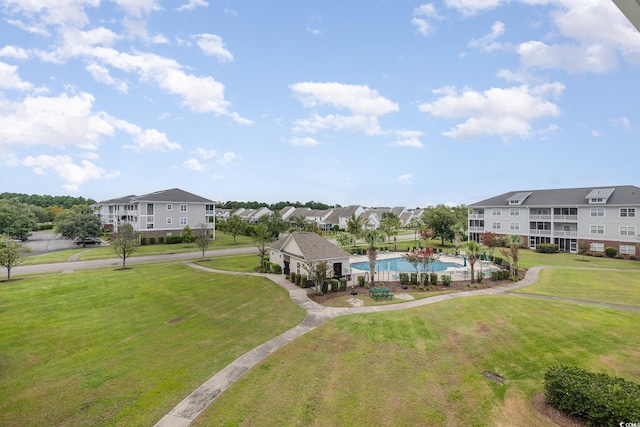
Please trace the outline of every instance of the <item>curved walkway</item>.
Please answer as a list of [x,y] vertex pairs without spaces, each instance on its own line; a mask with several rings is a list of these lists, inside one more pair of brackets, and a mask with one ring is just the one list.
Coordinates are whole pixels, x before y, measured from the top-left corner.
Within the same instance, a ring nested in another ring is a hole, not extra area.
[[330,319],[347,314],[393,311],[426,305],[457,298],[482,295],[493,295],[505,293],[535,283],[538,279],[539,271],[547,267],[542,266],[530,268],[523,280],[506,286],[447,294],[390,305],[355,307],[327,307],[311,301],[307,296],[307,292],[286,280],[284,275],[278,275],[254,273],[242,273],[211,269],[189,262],[190,267],[202,270],[224,274],[248,275],[266,277],[270,279],[288,291],[291,299],[307,312],[307,316],[300,324],[244,354],[216,374],[199,387],[177,405],[154,426],[159,427],[186,427],[218,396],[252,367],[283,346],[315,328]]

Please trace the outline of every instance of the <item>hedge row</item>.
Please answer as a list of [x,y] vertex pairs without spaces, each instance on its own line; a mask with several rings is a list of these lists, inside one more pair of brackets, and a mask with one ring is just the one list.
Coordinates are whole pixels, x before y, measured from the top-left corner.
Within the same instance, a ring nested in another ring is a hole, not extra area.
[[536,245],[536,252],[539,253],[556,253],[560,250],[558,244],[546,243],[540,243]]
[[640,384],[616,377],[601,373],[593,373],[576,367],[560,366],[553,366],[545,374],[545,396],[548,403],[563,412],[585,419],[590,426],[619,426],[623,422],[630,422],[640,420]]

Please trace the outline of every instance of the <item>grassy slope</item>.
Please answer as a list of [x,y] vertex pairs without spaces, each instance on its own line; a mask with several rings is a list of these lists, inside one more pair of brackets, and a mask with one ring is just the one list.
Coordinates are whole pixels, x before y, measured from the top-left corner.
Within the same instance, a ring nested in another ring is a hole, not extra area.
[[[240,355],[302,321],[305,312],[291,302],[288,293],[267,279],[208,274],[177,263],[139,267],[124,271],[107,270],[30,278],[1,284],[0,296],[0,425],[40,426],[45,425],[81,426],[88,425],[152,425],[195,388]],[[168,322],[179,317],[184,320],[174,324]]]
[[[640,353],[640,337],[637,333],[640,314],[576,305],[503,296],[465,298],[405,311],[352,316],[337,318],[295,341],[257,366],[223,394],[197,419],[194,425],[313,425],[322,426],[345,425],[359,426],[470,425],[549,425],[530,408],[529,400],[532,395],[542,390],[543,372],[552,364],[565,363],[624,376],[635,381],[640,380],[640,366],[635,362]],[[481,375],[485,369],[506,377],[505,385],[494,384]]]

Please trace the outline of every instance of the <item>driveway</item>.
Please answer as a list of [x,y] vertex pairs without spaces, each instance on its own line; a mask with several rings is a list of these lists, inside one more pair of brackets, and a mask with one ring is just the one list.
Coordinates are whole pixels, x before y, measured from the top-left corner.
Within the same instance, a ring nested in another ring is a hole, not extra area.
[[76,244],[72,241],[61,238],[58,234],[50,231],[34,231],[32,234],[24,244],[32,249],[33,254],[39,254],[63,250],[66,249],[75,248]]

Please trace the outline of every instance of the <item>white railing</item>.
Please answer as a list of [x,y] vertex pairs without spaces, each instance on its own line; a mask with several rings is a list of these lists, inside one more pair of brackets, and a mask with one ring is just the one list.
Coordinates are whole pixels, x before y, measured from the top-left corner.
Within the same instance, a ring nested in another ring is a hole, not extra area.
[[470,219],[484,219],[485,215],[483,214],[469,214],[468,217]]
[[555,236],[562,237],[577,237],[577,231],[571,231],[555,230],[554,233]]
[[552,232],[551,230],[529,230],[529,235],[532,236],[551,236]]
[[578,218],[577,215],[554,215],[553,217],[554,221],[559,221],[563,220],[572,221],[577,221]]
[[473,232],[483,232],[485,231],[485,227],[470,227],[469,226],[468,231]]
[[529,219],[532,220],[551,220],[551,215],[549,214],[539,215],[535,214],[537,215],[529,215]]

